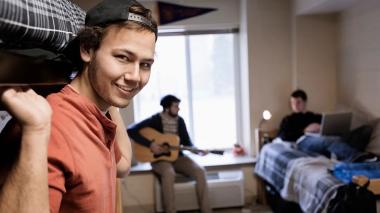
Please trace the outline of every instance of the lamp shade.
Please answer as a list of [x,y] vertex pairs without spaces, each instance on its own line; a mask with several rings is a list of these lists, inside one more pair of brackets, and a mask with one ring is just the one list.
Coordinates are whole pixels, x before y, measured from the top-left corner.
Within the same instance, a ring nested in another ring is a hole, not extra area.
[[265,120],[270,120],[272,116],[271,112],[268,110],[264,110],[262,114],[262,118]]

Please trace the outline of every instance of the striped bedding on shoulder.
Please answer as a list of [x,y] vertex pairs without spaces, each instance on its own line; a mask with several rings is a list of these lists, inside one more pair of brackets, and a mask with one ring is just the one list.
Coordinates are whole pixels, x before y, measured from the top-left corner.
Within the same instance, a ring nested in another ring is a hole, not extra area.
[[0,0],[0,46],[7,48],[42,48],[54,51],[61,51],[66,47],[70,40],[74,38],[78,32],[84,25],[85,11],[78,6],[68,0]]

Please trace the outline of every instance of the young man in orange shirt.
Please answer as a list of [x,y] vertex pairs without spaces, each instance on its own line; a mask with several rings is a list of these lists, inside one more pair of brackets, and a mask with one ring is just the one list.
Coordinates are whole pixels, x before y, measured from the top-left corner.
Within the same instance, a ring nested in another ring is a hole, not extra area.
[[123,177],[128,173],[131,160],[131,151],[129,139],[125,137],[121,140],[114,138],[120,136],[126,136],[124,127],[118,126],[112,121],[119,115],[115,107],[126,107],[134,96],[147,84],[154,59],[154,55],[157,32],[157,26],[152,17],[150,11],[134,0],[110,0],[102,2],[88,12],[86,18],[86,27],[77,37],[80,45],[78,49],[82,62],[81,71],[76,78],[59,93],[50,95],[47,99],[52,107],[53,111],[51,137],[49,145],[48,154],[50,208],[51,212],[62,212],[115,213],[115,195],[116,177]]
[[[157,36],[157,25],[153,19],[150,11],[134,0],[109,0],[100,3],[88,12],[86,18],[86,27],[77,37],[79,44],[73,52],[79,63],[80,71],[70,84],[66,86],[59,92],[46,97],[52,110],[50,138],[47,147],[48,189],[50,203],[46,204],[46,196],[47,186],[45,173],[37,174],[31,178],[40,181],[33,187],[40,188],[43,193],[36,198],[28,197],[15,199],[27,203],[31,199],[45,205],[23,205],[25,211],[42,212],[56,212],[115,213],[116,177],[124,177],[129,171],[131,159],[131,150],[130,143],[116,107],[126,107],[130,101],[148,82],[151,67],[154,61],[154,53]],[[36,154],[42,149],[31,151],[41,158],[30,162],[34,165],[42,161],[41,168],[46,164],[46,153]],[[9,190],[1,189],[0,195],[7,192],[17,190],[16,183],[11,186]],[[22,143],[21,152],[22,156],[24,148]],[[25,173],[24,178],[29,176]]]

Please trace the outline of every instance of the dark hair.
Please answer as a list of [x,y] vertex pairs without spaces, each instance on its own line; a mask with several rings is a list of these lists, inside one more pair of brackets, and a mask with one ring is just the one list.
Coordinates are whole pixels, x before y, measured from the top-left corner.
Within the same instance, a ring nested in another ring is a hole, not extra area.
[[172,104],[173,103],[179,103],[181,100],[173,95],[167,95],[163,97],[162,96],[160,103],[160,104],[163,108],[165,111],[165,109],[170,107]]
[[147,30],[156,34],[157,24],[153,18],[151,10],[147,9],[139,3],[137,2],[129,7],[129,12],[137,14],[142,16],[149,20],[153,25],[150,27],[142,23],[130,20],[126,22],[122,21],[114,23],[108,23],[101,26],[93,26],[89,27],[87,26],[79,32],[76,38],[69,45],[66,49],[65,53],[71,60],[77,69],[78,72],[81,72],[83,68],[83,62],[80,56],[80,47],[87,51],[93,50],[95,51],[99,48],[101,43],[103,39],[107,34],[111,26],[115,26],[120,29],[124,27],[138,31],[142,31]]
[[291,95],[291,97],[296,98],[300,98],[304,101],[307,101],[307,96],[306,92],[300,89],[298,89],[294,91]]

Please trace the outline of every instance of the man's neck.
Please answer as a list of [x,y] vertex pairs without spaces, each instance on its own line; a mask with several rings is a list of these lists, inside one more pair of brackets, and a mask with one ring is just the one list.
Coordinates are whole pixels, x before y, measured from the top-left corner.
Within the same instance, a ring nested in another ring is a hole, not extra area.
[[72,80],[72,81],[69,85],[79,94],[86,97],[92,102],[103,112],[107,112],[109,108],[110,107],[103,104],[100,104],[99,98],[96,93],[91,86],[87,76],[85,73],[83,73],[81,74]]
[[304,114],[308,111],[306,110],[303,111],[295,112],[292,113],[299,114]]
[[172,114],[166,111],[162,112],[162,113],[165,117],[173,119],[177,119],[178,117],[178,115],[173,116]]

